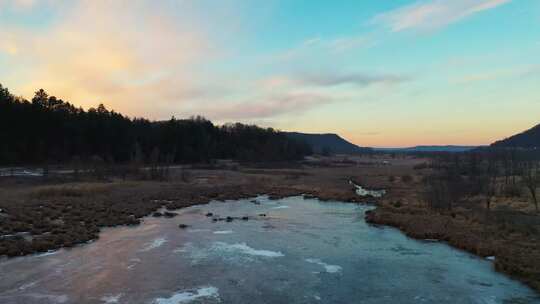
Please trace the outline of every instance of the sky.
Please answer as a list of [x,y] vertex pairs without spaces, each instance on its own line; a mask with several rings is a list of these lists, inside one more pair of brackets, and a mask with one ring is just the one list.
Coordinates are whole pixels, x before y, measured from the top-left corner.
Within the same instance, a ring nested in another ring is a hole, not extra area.
[[315,0],[169,0],[155,1],[127,0],[0,0],[0,83],[14,94],[30,99],[38,88],[86,109],[101,104],[132,117],[145,117],[156,120],[203,115],[218,124],[238,121],[282,130],[315,133],[337,133],[359,146],[396,147],[420,145],[483,145],[522,131],[540,123],[540,0],[345,0],[337,1]]

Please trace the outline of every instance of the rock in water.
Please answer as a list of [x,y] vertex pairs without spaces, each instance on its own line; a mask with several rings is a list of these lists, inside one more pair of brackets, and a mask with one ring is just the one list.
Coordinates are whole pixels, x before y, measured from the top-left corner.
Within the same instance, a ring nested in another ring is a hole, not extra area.
[[179,213],[171,212],[164,212],[164,217],[171,218],[176,217],[178,214]]

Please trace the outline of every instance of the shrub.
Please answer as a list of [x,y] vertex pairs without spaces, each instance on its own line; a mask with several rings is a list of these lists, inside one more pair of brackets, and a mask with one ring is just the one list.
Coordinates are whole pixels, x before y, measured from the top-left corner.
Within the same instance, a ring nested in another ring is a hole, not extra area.
[[520,186],[516,185],[509,184],[504,187],[504,195],[507,197],[520,197],[522,194],[522,189]]
[[401,177],[402,182],[407,183],[409,183],[413,181],[413,177],[410,175],[405,175]]
[[82,197],[88,195],[102,192],[110,190],[111,186],[107,184],[79,184],[56,186],[47,186],[39,187],[31,192],[30,195],[31,197],[39,199],[44,199],[54,197]]
[[414,165],[413,169],[416,170],[420,170],[429,168],[429,164],[427,163],[423,163],[415,165]]

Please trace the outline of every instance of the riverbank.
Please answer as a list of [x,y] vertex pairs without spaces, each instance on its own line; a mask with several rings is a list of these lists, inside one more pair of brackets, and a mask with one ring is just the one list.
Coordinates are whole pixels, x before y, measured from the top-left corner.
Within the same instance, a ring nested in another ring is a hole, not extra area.
[[412,238],[424,240],[445,242],[452,246],[472,253],[493,261],[495,269],[523,282],[539,292],[540,290],[540,216],[534,212],[534,209],[525,196],[515,198],[501,197],[494,197],[491,210],[486,210],[484,201],[478,198],[469,198],[462,202],[456,203],[452,210],[438,210],[430,209],[422,198],[424,187],[423,183],[418,182],[426,173],[418,170],[413,176],[413,181],[406,186],[398,185],[390,190],[388,195],[378,202],[377,208],[367,213],[366,218],[367,222],[377,225],[384,225],[396,227]]
[[[406,304],[429,303],[537,303],[540,299],[531,289],[493,270],[491,263],[446,245],[415,241],[394,228],[380,229],[366,223],[363,218],[364,211],[374,209],[371,205],[346,203],[331,201],[326,202],[299,196],[270,201],[267,195],[251,199],[216,202],[179,209],[177,217],[169,219],[145,217],[143,223],[135,227],[118,227],[101,231],[99,240],[87,245],[51,253],[17,258],[0,264],[0,302],[4,304],[33,303],[56,303],[59,298],[66,303],[128,303],[132,304],[165,303],[283,303],[294,304],[317,303],[355,303],[359,300],[370,303]],[[228,216],[239,218],[246,216],[249,220],[213,221]],[[179,225],[187,225],[185,229],[178,229]]]
[[130,180],[112,179],[108,181],[98,181],[81,178],[75,182],[68,176],[62,175],[45,179],[38,177],[0,177],[0,256],[14,257],[66,247],[71,247],[97,239],[101,228],[122,225],[138,225],[143,217],[148,215],[163,207],[169,210],[174,210],[194,205],[207,203],[214,200],[221,201],[253,197],[263,193],[274,199],[303,194],[317,197],[323,200],[334,200],[356,202],[362,200],[352,192],[352,186],[346,182],[351,173],[357,172],[358,168],[329,166],[325,167],[296,167],[292,169],[267,169],[244,167],[233,170],[211,169],[189,169],[189,178],[186,178],[186,170],[171,170],[171,177],[166,181]]

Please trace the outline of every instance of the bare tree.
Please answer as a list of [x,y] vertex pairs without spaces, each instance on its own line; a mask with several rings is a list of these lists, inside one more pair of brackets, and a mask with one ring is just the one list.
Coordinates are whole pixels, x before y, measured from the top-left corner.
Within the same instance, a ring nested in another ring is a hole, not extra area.
[[516,183],[516,177],[518,170],[517,153],[515,149],[511,149],[510,152],[511,171],[512,181],[512,183],[515,187]]
[[436,209],[443,209],[452,210],[454,204],[462,201],[465,196],[465,187],[463,179],[456,171],[450,169],[446,169],[439,173],[430,175],[426,177],[426,189],[424,195],[424,197],[427,202],[429,207]]
[[540,169],[538,163],[539,162],[527,161],[524,166],[522,174],[522,181],[525,186],[529,192],[531,196],[533,203],[534,203],[536,212],[539,212],[537,194],[537,189],[540,184]]
[[496,193],[498,170],[496,159],[490,158],[488,160],[488,165],[486,173],[484,188],[484,194],[486,198],[486,210],[489,211],[491,207],[492,198]]
[[425,200],[430,208],[435,209],[442,209],[449,208],[448,199],[447,192],[448,194],[447,184],[438,176],[432,175],[427,177],[426,182],[426,186],[425,190],[424,195]]

